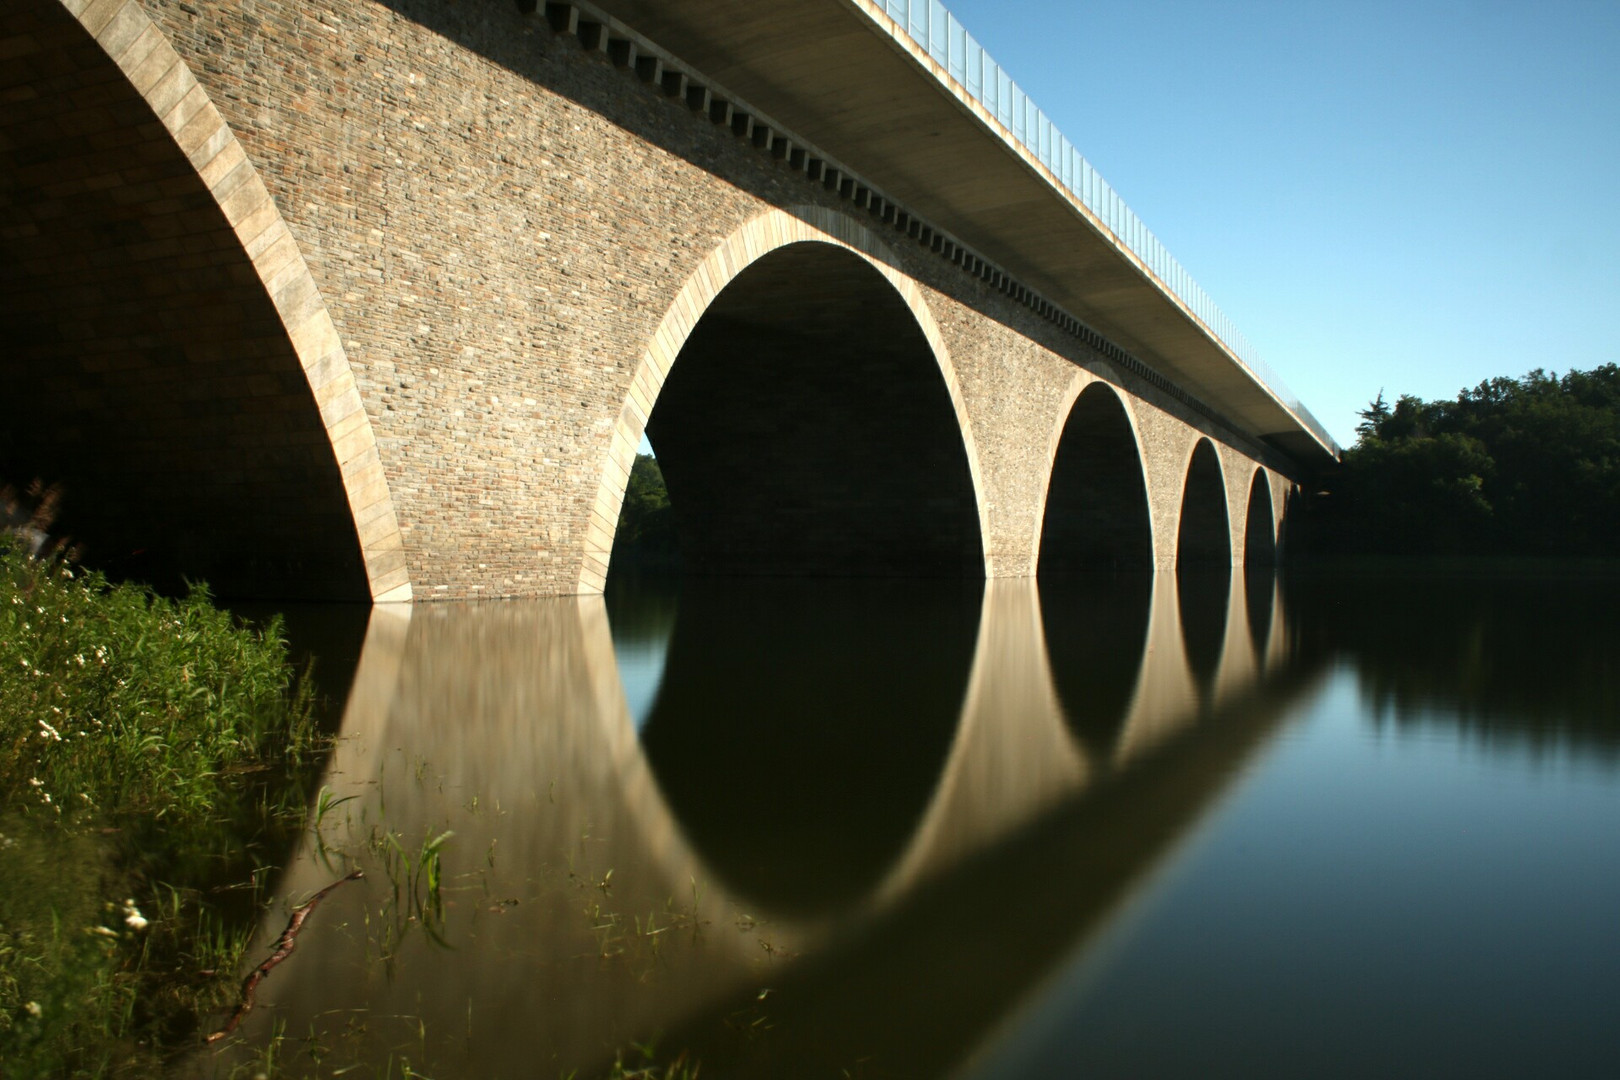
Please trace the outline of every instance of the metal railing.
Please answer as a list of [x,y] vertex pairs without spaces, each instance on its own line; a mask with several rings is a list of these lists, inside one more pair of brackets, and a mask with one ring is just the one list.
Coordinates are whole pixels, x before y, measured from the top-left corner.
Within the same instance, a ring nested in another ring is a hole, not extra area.
[[1096,170],[939,0],[873,0],[915,44],[922,48],[957,85],[1001,124],[1017,143],[1047,168],[1063,189],[1094,214],[1120,245],[1132,252],[1173,296],[1181,301],[1249,372],[1295,415],[1330,451],[1338,452],[1337,443],[1270,366],[1259,358],[1250,342]]

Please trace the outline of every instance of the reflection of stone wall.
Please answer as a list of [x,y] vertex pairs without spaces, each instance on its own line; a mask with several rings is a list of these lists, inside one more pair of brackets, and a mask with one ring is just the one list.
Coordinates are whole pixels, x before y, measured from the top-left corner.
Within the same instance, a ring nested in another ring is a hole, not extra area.
[[[708,255],[775,207],[834,213],[873,239],[862,246],[920,288],[964,407],[990,574],[1029,574],[1054,436],[1062,428],[1076,371],[1116,382],[1182,432],[1206,431],[1230,447],[1241,441],[1105,364],[1086,346],[965,270],[865,213],[775,156],[687,109],[511,5],[268,0],[248,6],[147,0],[146,7],[236,136],[273,199],[312,278],[305,304],[324,305],[372,428],[417,598],[570,592],[592,581],[584,563],[593,511],[613,485],[612,436],[656,329]],[[1179,466],[1150,483],[1155,506],[1178,506]],[[90,67],[66,79],[64,90],[105,78]],[[1181,436],[1143,430],[1144,443],[1177,443]],[[243,341],[227,333],[218,343],[222,357]],[[340,454],[352,431],[328,428]],[[273,502],[285,514],[299,503],[293,496]],[[1154,519],[1173,532],[1173,508]],[[376,495],[350,485],[350,502]]]
[[[650,778],[625,708],[602,601],[593,599],[376,611],[338,744],[324,782],[336,798],[356,797],[330,813],[321,831],[329,852],[310,842],[299,852],[261,936],[266,942],[280,931],[286,909],[337,877],[356,859],[367,877],[331,893],[300,938],[297,956],[266,984],[246,1037],[260,1043],[274,1022],[300,1033],[315,1028],[338,1056],[377,1062],[394,1046],[416,1042],[418,1018],[430,1034],[410,1059],[430,1075],[425,1061],[460,1060],[467,1075],[533,1075],[581,1069],[758,975],[772,948],[797,948],[793,934],[769,923],[739,929],[739,915],[688,853]],[[407,856],[448,829],[440,946],[395,890],[373,837],[392,831]],[[649,917],[667,933],[644,934]],[[363,1036],[349,1031],[351,1019],[368,1027]]]
[[[950,585],[803,586],[796,602],[777,586],[752,606],[737,592],[688,609],[687,645],[669,650],[660,697],[700,721],[707,700],[723,752],[697,728],[654,714],[645,749],[628,717],[601,598],[377,608],[373,615],[339,742],[322,783],[338,804],[294,856],[260,940],[279,934],[289,908],[358,864],[367,876],[332,893],[304,929],[297,953],[265,985],[244,1035],[261,1046],[274,1025],[318,1033],[336,1067],[410,1045],[413,1068],[455,1059],[466,1074],[510,1076],[593,1067],[634,1041],[778,981],[909,907],[971,866],[1085,799],[1167,759],[1184,741],[1265,694],[1246,619],[1228,621],[1215,686],[1202,692],[1191,683],[1174,578],[1161,574],[1151,586],[1097,601],[1084,618],[1099,636],[1125,624],[1124,645],[1099,651],[1124,658],[1132,686],[1081,731],[1066,714],[1050,669],[1052,636],[1078,624],[1041,608],[1071,603],[1075,593],[1038,594],[1033,581],[993,581],[978,606]],[[802,896],[738,889],[733,869],[765,854],[818,858],[801,839],[721,829],[693,803],[707,790],[724,807],[731,788],[805,805],[753,811],[764,820],[801,818],[859,860],[864,839],[850,829],[889,830],[886,809],[858,796],[882,781],[882,761],[907,793],[898,819],[904,832],[878,837],[883,861],[837,895],[813,881]],[[442,919],[424,921],[390,877],[380,837],[392,833],[405,855],[447,830]],[[916,791],[914,763],[890,760],[883,735],[859,736],[887,713],[894,747],[914,746],[927,774]],[[776,658],[747,651],[748,628],[772,611],[778,625],[754,632],[774,645]],[[740,630],[710,643],[716,606],[731,611]],[[789,743],[750,733],[789,723],[801,728]],[[697,754],[659,753],[653,739],[690,741]],[[819,738],[833,744],[819,757],[787,751]],[[807,705],[799,689],[818,681],[827,689]]]

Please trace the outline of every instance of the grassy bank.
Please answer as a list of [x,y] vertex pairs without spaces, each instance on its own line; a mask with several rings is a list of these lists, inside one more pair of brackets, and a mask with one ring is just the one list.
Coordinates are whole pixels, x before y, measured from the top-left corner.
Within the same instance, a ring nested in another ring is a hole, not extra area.
[[194,1044],[199,1032],[234,998],[236,970],[273,863],[302,824],[304,773],[318,740],[307,695],[290,667],[278,624],[249,628],[214,606],[202,588],[176,601],[54,561],[33,561],[0,536],[0,1058],[5,1076],[153,1075],[172,1051]]

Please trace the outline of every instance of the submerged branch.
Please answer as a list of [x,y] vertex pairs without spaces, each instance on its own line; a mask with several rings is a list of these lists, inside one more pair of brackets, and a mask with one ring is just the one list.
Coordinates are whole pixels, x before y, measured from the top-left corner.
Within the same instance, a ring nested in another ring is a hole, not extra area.
[[270,957],[252,971],[243,982],[241,1004],[225,1026],[207,1037],[206,1041],[211,1044],[231,1034],[253,1007],[257,987],[273,968],[285,960],[295,949],[296,937],[310,913],[328,894],[346,882],[364,877],[363,871],[357,869],[323,888],[292,912],[287,926],[277,941],[275,950]]

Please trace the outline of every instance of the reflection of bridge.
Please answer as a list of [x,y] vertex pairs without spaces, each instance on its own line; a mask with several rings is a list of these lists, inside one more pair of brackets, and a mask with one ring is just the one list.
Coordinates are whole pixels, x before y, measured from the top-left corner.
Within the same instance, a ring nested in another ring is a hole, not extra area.
[[[1034,587],[1026,582],[994,582],[987,588],[958,713],[950,717],[940,771],[901,816],[905,829],[885,865],[835,907],[806,908],[729,875],[736,857],[694,830],[689,781],[713,789],[745,779],[711,772],[678,778],[656,752],[643,752],[618,683],[609,628],[599,599],[379,611],[374,614],[339,745],[324,782],[337,794],[360,797],[342,808],[354,842],[379,825],[400,835],[406,848],[449,827],[447,953],[407,933],[397,966],[376,960],[389,884],[375,864],[364,882],[332,895],[293,962],[278,971],[270,1008],[252,1022],[336,1033],[354,1016],[368,1016],[371,1059],[401,1031],[416,1039],[415,1016],[425,1018],[429,1053],[473,1054],[479,1075],[506,1075],[522,1061],[571,1069],[754,986],[794,980],[772,957],[812,950],[836,965],[849,936],[930,909],[937,890],[998,893],[1006,884],[971,868],[1048,847],[1047,833],[1079,830],[1101,853],[1098,874],[1081,881],[1025,865],[1047,888],[1074,888],[1077,905],[1121,895],[1198,816],[1278,715],[1260,704],[1292,683],[1286,628],[1275,624],[1269,590],[1261,590],[1269,633],[1255,636],[1244,590],[1234,590],[1217,639],[1217,663],[1206,677],[1195,672],[1182,609],[1198,595],[1154,590],[1127,672],[1132,688],[1106,743],[1077,738],[1047,662],[1046,628]],[[985,1032],[1114,901],[1066,916],[1060,895],[1024,934],[1046,935],[1041,954],[996,960],[1021,975],[988,980],[997,990],[948,1044]],[[724,658],[672,652],[664,695],[723,681]],[[655,966],[629,929],[632,918],[667,925],[672,909],[705,922],[701,936],[671,932]],[[330,880],[334,871],[312,847],[297,855],[281,890],[290,903]],[[932,718],[903,712],[894,721],[926,743]],[[598,960],[604,934],[630,938],[626,956]],[[845,776],[821,776],[822,800],[846,798]],[[861,745],[839,750],[852,777],[864,768]],[[1228,729],[1246,732],[1235,747],[1210,748]],[[756,769],[769,776],[798,764],[759,760]],[[1100,820],[1084,809],[1099,798],[1112,809]],[[824,960],[815,959],[804,976],[814,985]],[[333,820],[326,837],[341,842],[344,826]]]
[[[1091,171],[993,92],[982,55],[968,72],[955,28],[935,57],[884,13],[932,6],[859,2],[658,5],[604,0],[623,21],[574,4],[447,5],[411,0],[178,4],[172,0],[16,0],[0,18],[7,110],[0,145],[0,313],[8,327],[0,456],[8,470],[60,479],[69,493],[64,525],[127,570],[205,575],[226,591],[404,599],[596,592],[602,586],[628,467],[643,432],[654,439],[676,504],[685,558],[699,568],[752,572],[1027,576],[1040,566],[1240,564],[1270,557],[1292,482],[1335,452],[1304,412],[1239,358],[1225,324]],[[825,77],[835,59],[862,77]]]

